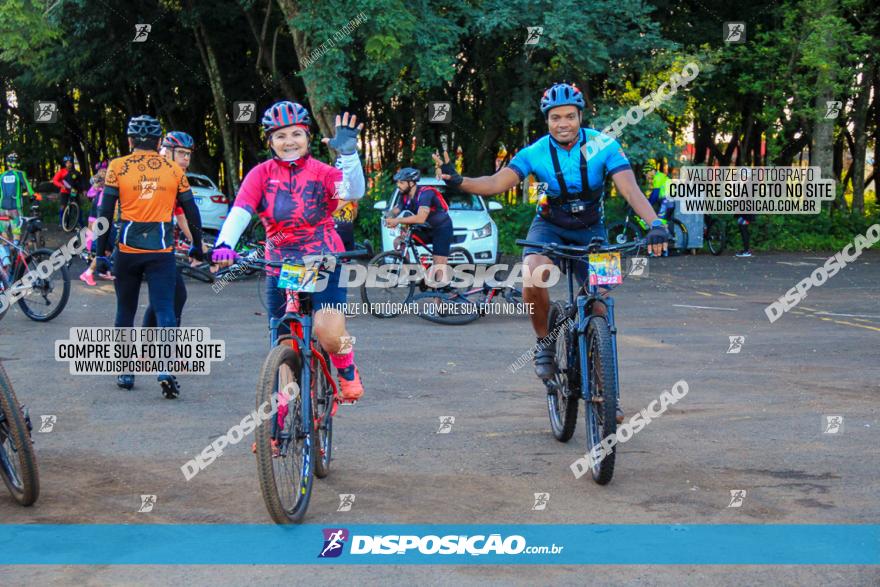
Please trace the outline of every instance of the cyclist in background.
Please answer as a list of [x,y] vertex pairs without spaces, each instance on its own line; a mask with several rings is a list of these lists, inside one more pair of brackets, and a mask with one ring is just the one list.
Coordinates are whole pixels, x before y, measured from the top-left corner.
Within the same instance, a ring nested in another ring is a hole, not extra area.
[[[526,238],[533,242],[588,245],[594,237],[606,238],[604,223],[604,185],[607,177],[611,177],[618,191],[637,214],[652,226],[646,237],[650,251],[659,256],[668,243],[668,233],[642,192],[619,142],[593,129],[580,127],[585,103],[582,92],[571,84],[559,83],[546,90],[540,101],[540,107],[548,126],[548,134],[518,152],[508,165],[492,175],[475,178],[463,177],[454,169],[446,152],[443,161],[436,152],[433,157],[441,178],[449,185],[470,193],[490,195],[506,192],[533,173],[540,182],[547,182],[547,199],[540,202]],[[548,288],[534,285],[527,279],[523,289],[523,301],[532,304],[531,324],[537,337],[537,351],[534,361],[536,375],[544,381],[556,375],[555,344],[549,337],[548,319],[550,300]],[[538,250],[526,248],[522,254],[530,275],[538,275],[553,261]],[[583,283],[587,276],[587,263],[579,262],[575,268],[579,280]],[[598,152],[588,159],[582,150],[590,142],[595,144]],[[606,311],[602,304],[596,304],[594,311],[601,316]],[[618,422],[623,422],[623,411],[619,410],[617,416]]]
[[754,214],[742,214],[737,216],[737,222],[741,236],[743,249],[735,254],[736,257],[745,258],[752,257],[752,253],[750,249],[750,232],[749,225],[755,221],[756,215]]
[[[258,165],[248,172],[218,237],[211,260],[222,267],[230,265],[237,257],[234,248],[256,212],[266,229],[265,259],[272,261],[287,259],[300,260],[307,256],[341,252],[345,249],[334,227],[332,214],[343,200],[358,200],[364,195],[364,176],[357,150],[357,135],[364,125],[356,126],[356,116],[336,116],[336,136],[322,140],[340,154],[334,168],[311,156],[309,146],[311,118],[309,112],[299,103],[282,100],[265,111],[262,122],[273,158]],[[346,303],[346,288],[340,285],[341,264],[330,275],[325,289],[312,295],[314,310],[314,332],[337,370],[342,398],[348,401],[359,400],[364,391],[354,359],[354,348],[343,340],[348,336],[344,314],[335,308]],[[266,299],[270,320],[284,316],[286,304],[285,292],[277,288],[279,271],[267,270]],[[290,333],[285,324],[278,328],[278,336]]]
[[[143,115],[130,119],[127,130],[132,154],[111,160],[108,170],[99,215],[109,223],[118,199],[121,213],[118,248],[114,257],[115,286],[117,302],[115,327],[132,327],[139,300],[140,287],[143,280],[147,281],[150,303],[155,310],[158,327],[175,327],[174,298],[176,266],[173,248],[173,226],[171,222],[176,199],[183,209],[192,232],[193,244],[188,255],[197,260],[203,260],[200,217],[187,179],[182,169],[157,152],[162,132],[159,122],[151,116]],[[165,398],[172,399],[178,396],[180,391],[176,378],[172,374],[162,373],[157,377]],[[126,390],[134,386],[134,375],[119,375],[116,384]],[[106,251],[109,234],[104,232],[98,239],[98,252]],[[109,260],[101,255],[98,260],[98,271],[109,266]]]
[[[76,198],[76,194],[81,188],[82,175],[74,166],[73,158],[66,154],[62,159],[62,166],[52,179],[52,183],[59,188],[60,194],[59,221],[59,225],[62,223],[63,215],[72,195]],[[82,211],[80,211],[80,221],[81,219]]]
[[[96,241],[94,237],[94,228],[98,215],[98,211],[101,204],[108,162],[105,160],[96,164],[95,169],[95,173],[90,180],[91,186],[87,192],[87,196],[91,202],[91,206],[88,221],[88,229],[86,243],[86,250],[91,251],[93,256],[88,267],[78,278],[84,282],[89,286],[96,286],[94,276],[97,258],[96,247]],[[109,271],[99,274],[100,279],[113,280],[114,276]],[[106,255],[105,251],[102,255]]]
[[21,231],[20,217],[24,215],[22,198],[25,193],[32,198],[34,194],[33,190],[24,171],[17,169],[19,161],[18,155],[13,152],[6,156],[7,170],[0,177],[0,213],[11,218],[7,223],[6,231],[9,239],[17,243]]
[[[438,190],[433,187],[416,185],[420,178],[420,172],[414,168],[407,167],[398,171],[393,178],[397,183],[400,197],[400,208],[394,208],[386,220],[386,226],[393,228],[399,225],[409,225],[428,224],[429,228],[425,230],[418,230],[414,233],[427,243],[432,243],[432,273],[429,277],[436,282],[444,284],[447,282],[447,262],[453,238],[453,225],[448,212],[448,205]],[[409,210],[414,215],[402,218],[394,218],[403,210]]]
[[[194,144],[193,138],[187,133],[180,131],[171,131],[163,139],[160,152],[166,159],[177,164],[185,173],[190,165]],[[181,326],[182,312],[188,296],[181,268],[176,269],[176,278],[174,296],[174,309],[177,327]],[[174,217],[180,230],[188,241],[192,244],[193,240],[183,209],[177,204],[174,211]],[[142,327],[157,327],[156,315],[153,308],[150,304],[145,311]]]
[[358,214],[358,201],[345,201],[333,214],[336,230],[342,240],[344,246],[346,251],[350,251],[356,248],[354,238],[354,223]]

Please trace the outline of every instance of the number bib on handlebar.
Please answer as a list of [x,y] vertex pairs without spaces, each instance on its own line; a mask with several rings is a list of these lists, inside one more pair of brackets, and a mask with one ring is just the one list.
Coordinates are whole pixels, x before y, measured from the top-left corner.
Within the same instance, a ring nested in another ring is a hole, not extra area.
[[278,288],[293,291],[311,293],[315,292],[318,274],[318,269],[315,267],[306,267],[301,265],[283,264],[278,280]]
[[621,258],[619,253],[599,253],[599,254],[589,254],[589,285],[606,285],[621,284],[623,280],[621,269]]

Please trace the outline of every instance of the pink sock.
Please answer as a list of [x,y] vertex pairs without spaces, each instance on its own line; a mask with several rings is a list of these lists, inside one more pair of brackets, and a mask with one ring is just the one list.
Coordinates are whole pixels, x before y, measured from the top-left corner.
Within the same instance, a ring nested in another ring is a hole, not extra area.
[[354,364],[354,352],[352,349],[349,353],[341,354],[330,353],[330,358],[332,363],[337,370],[341,370],[346,368]]

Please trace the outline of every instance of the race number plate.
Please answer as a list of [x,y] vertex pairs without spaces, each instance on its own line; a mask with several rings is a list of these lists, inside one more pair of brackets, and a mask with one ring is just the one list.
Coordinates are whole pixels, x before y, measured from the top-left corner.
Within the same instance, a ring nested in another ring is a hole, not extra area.
[[278,280],[278,288],[288,290],[311,293],[315,291],[317,280],[318,272],[317,268],[306,267],[301,265],[283,264]]
[[589,254],[589,285],[604,285],[621,284],[623,280],[621,269],[621,259],[619,253]]

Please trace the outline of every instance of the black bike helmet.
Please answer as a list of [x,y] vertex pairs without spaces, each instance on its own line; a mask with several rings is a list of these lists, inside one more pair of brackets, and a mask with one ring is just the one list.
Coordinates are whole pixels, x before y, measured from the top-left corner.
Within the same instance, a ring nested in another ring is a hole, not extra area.
[[159,138],[163,135],[161,125],[157,119],[148,115],[140,115],[130,119],[127,130],[127,136],[131,137],[146,138]]
[[411,167],[401,168],[394,176],[393,179],[395,181],[409,181],[418,182],[420,178],[420,174],[419,170]]
[[6,162],[11,165],[16,164],[18,163],[19,159],[18,155],[16,153],[12,152],[13,153],[9,153],[6,157]]

